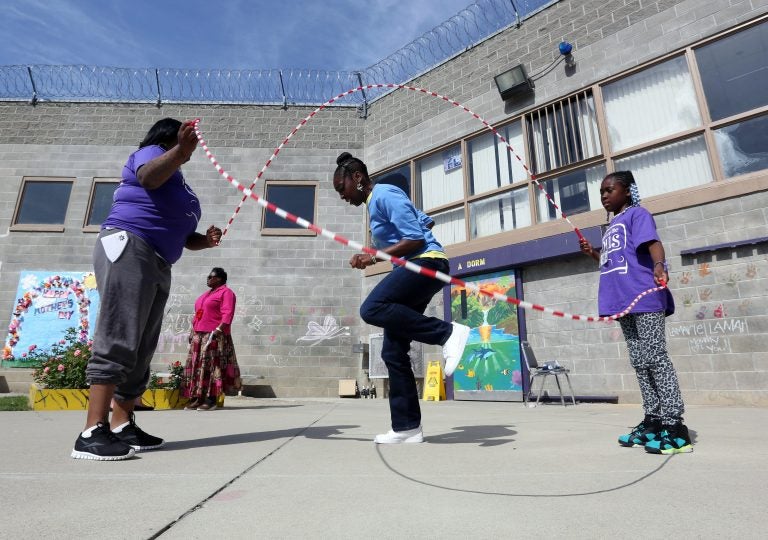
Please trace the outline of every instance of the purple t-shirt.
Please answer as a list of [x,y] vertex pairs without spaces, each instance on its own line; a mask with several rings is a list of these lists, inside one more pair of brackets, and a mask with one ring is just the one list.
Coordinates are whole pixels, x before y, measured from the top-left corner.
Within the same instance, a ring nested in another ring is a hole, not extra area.
[[166,151],[160,146],[153,145],[142,148],[131,154],[123,168],[122,181],[114,193],[113,204],[109,215],[103,223],[101,228],[118,228],[134,233],[152,246],[156,252],[170,264],[174,263],[180,258],[187,239],[196,229],[201,216],[200,203],[192,189],[186,184],[180,170],[176,171],[167,182],[157,189],[148,190],[141,186],[137,178],[137,171],[142,166]]
[[[602,248],[600,258],[600,279],[598,301],[600,316],[609,316],[623,311],[640,293],[656,286],[653,271],[653,262],[646,244],[651,241],[659,241],[654,219],[648,211],[641,207],[630,207],[622,213],[614,217],[602,238]],[[632,309],[632,313],[664,312],[668,315],[674,313],[674,302],[668,289],[645,295]]]

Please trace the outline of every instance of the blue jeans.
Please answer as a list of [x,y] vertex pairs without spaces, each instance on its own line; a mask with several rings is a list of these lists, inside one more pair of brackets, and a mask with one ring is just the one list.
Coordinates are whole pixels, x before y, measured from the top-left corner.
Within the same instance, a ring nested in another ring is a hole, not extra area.
[[[453,327],[450,323],[438,318],[425,316],[424,311],[435,294],[443,288],[443,282],[413,272],[398,266],[373,289],[360,308],[360,316],[366,323],[383,328],[382,359],[387,367],[389,375],[389,399],[392,428],[395,432],[417,428],[422,423],[417,388],[408,353],[412,339],[430,345],[443,345],[451,335]],[[445,273],[449,271],[448,259],[413,259],[415,264]]]

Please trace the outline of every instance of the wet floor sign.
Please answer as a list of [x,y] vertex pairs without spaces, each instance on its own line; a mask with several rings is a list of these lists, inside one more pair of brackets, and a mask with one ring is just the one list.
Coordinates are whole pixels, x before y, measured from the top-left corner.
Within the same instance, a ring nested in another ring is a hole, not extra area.
[[423,399],[426,401],[433,401],[446,400],[446,395],[442,369],[440,361],[429,361],[426,374],[424,381],[424,394]]

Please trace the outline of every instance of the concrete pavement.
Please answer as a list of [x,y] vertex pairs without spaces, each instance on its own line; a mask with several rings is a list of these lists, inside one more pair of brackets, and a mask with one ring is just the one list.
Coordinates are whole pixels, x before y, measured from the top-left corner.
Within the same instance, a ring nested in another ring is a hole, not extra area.
[[686,419],[697,444],[693,453],[667,457],[619,447],[614,439],[642,418],[640,406],[593,404],[564,407],[552,403],[529,409],[519,403],[483,402],[422,402],[426,443],[419,445],[377,446],[370,442],[376,433],[388,430],[387,400],[227,398],[226,408],[212,412],[178,411],[139,412],[138,424],[148,432],[167,438],[166,447],[123,462],[98,462],[70,459],[69,452],[85,417],[82,412],[0,412],[0,539],[39,537],[148,539],[287,538],[521,538],[525,537],[616,538],[675,536],[686,538],[763,538],[768,522],[764,504],[768,483],[767,408],[689,407]]

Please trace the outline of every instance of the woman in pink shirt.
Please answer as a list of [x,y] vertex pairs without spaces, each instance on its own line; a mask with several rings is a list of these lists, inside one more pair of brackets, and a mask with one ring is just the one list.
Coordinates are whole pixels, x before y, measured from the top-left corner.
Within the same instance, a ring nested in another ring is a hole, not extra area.
[[240,373],[231,336],[231,324],[235,313],[236,297],[233,291],[226,286],[227,274],[222,268],[214,267],[207,278],[207,284],[210,290],[202,294],[195,302],[195,310],[190,337],[190,348],[185,366],[183,382],[183,395],[191,400],[185,408],[189,410],[211,411],[217,409],[217,402],[221,404],[220,396],[232,389],[237,389],[240,384]]

